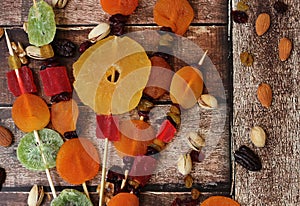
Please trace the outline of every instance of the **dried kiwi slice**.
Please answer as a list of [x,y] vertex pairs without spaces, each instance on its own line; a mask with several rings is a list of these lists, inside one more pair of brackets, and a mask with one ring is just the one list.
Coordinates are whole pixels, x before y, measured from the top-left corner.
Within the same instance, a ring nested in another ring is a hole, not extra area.
[[49,4],[42,0],[32,6],[29,11],[28,18],[28,35],[30,44],[32,44],[39,47],[48,44],[52,42],[54,38],[56,30],[55,15],[52,8]]
[[57,198],[53,199],[52,203],[51,201],[51,206],[89,206],[93,206],[92,202],[86,197],[86,195],[76,190],[72,189],[64,189]]
[[[41,145],[38,146],[35,139],[33,132],[27,134],[21,139],[17,149],[17,157],[21,164],[28,169],[33,170],[43,171],[47,168],[52,168],[56,166],[56,157],[59,150],[63,143],[62,137],[58,133],[53,130],[49,129],[43,129],[38,131],[39,136]],[[41,154],[42,151],[44,155],[47,163],[47,165],[44,164]]]

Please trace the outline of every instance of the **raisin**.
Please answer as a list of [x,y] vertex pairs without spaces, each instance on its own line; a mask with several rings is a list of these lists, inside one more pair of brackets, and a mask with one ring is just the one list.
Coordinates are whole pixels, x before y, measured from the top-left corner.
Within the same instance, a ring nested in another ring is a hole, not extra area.
[[78,50],[81,54],[82,53],[86,50],[91,46],[94,44],[89,41],[84,41],[86,42],[81,43]]
[[205,157],[204,153],[194,150],[192,150],[190,154],[192,161],[193,162],[201,162],[203,161]]
[[70,132],[65,132],[64,134],[64,138],[68,139],[77,138],[78,138],[78,136],[76,132],[77,131],[68,131]]
[[245,12],[241,11],[232,11],[232,17],[234,22],[239,23],[246,23],[248,20],[248,16]]
[[134,157],[128,156],[124,156],[123,159],[124,166],[123,169],[126,170],[130,170],[132,166],[134,161]]
[[50,101],[53,102],[57,103],[61,101],[68,101],[70,100],[72,95],[70,94],[72,93],[66,92],[62,92],[62,93],[55,95],[51,97]]
[[54,67],[62,65],[55,59],[57,58],[51,58],[49,59],[43,63],[43,64],[40,69],[40,70],[44,70],[50,67]]
[[54,50],[55,54],[59,55],[60,56],[66,57],[70,57],[74,55],[76,50],[76,47],[74,43],[66,39],[57,39],[52,42],[52,46]]
[[149,112],[139,111],[138,110],[138,115],[141,117],[143,117],[143,121],[145,121],[145,122],[149,120]]
[[167,27],[163,26],[163,28],[162,26],[158,32],[162,31],[163,32],[169,32],[173,33],[172,29],[169,27]]
[[123,182],[122,181],[124,178],[124,174],[123,174],[124,172],[122,168],[118,166],[115,165],[113,166],[109,169],[107,174],[107,178],[106,178],[108,182],[115,183],[119,182],[119,181]]
[[120,24],[112,25],[111,24],[111,28],[110,35],[120,36],[124,34],[125,32],[125,24],[121,23]]
[[116,15],[112,15],[109,19],[109,22],[112,24],[126,23],[128,19],[129,16],[127,16],[120,14],[114,14]]
[[234,157],[236,162],[245,168],[250,171],[259,171],[262,167],[261,161],[258,155],[253,152],[250,148],[244,145],[242,145],[236,152],[235,150]]
[[283,2],[279,1],[278,1],[276,2],[275,2],[273,6],[276,11],[277,12],[281,14],[285,13],[288,9],[288,5]]

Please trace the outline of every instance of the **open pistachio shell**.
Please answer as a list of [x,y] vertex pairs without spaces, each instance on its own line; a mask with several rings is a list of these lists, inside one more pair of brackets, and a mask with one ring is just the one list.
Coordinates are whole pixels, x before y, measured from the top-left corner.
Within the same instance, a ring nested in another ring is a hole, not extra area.
[[96,26],[96,27],[92,29],[88,36],[88,39],[93,43],[102,39],[107,36],[110,32],[110,25],[106,23],[100,23],[100,24]]
[[194,132],[190,132],[188,136],[187,135],[187,140],[188,144],[193,150],[200,151],[205,145],[205,139],[198,134],[199,133]]

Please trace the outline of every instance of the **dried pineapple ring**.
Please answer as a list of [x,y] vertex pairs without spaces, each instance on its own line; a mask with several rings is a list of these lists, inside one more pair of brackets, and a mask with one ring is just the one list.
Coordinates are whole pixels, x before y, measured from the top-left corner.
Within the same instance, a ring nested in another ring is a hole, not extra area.
[[111,114],[121,114],[129,111],[133,109],[137,106],[142,95],[142,92],[146,85],[150,75],[151,63],[147,55],[142,46],[132,39],[128,37],[121,37],[111,36],[99,42],[85,51],[73,66],[74,77],[75,77],[74,87],[78,95],[84,104],[89,106],[98,114],[102,114],[106,115]]

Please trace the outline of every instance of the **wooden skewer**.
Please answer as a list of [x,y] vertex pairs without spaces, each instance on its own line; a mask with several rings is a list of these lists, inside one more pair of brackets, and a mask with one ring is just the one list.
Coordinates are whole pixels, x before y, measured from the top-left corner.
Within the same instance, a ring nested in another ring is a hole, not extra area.
[[[52,178],[51,177],[50,172],[48,168],[45,169],[46,174],[51,190],[53,197],[55,198],[57,197],[54,185],[53,184]],[[37,131],[37,130],[32,131],[34,132],[35,139],[37,144],[39,145],[41,144],[40,141],[39,135]],[[43,152],[40,149],[40,151],[42,158],[43,161],[46,166],[47,166],[47,162]]]
[[[48,168],[45,169],[45,170],[48,181],[52,192],[53,197],[55,198],[57,197],[54,185],[51,177],[50,172]],[[6,41],[8,48],[10,56],[15,56],[15,55],[12,48],[10,40],[6,31],[6,28],[4,31],[5,33]],[[20,85],[20,89],[22,94],[26,92],[25,91],[24,88],[23,83],[20,77],[19,70],[17,69],[13,70],[15,71],[19,85]],[[39,145],[41,144],[40,141],[39,135],[37,130],[35,130],[33,131],[36,143]],[[40,149],[40,153],[42,157],[42,159],[45,165],[47,166],[47,162],[43,152]]]
[[89,193],[86,185],[86,182],[85,182],[83,183],[82,184],[82,185],[84,192],[89,199],[90,199]]

